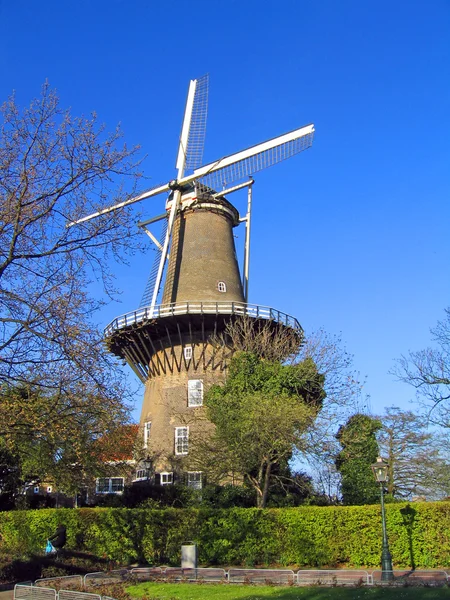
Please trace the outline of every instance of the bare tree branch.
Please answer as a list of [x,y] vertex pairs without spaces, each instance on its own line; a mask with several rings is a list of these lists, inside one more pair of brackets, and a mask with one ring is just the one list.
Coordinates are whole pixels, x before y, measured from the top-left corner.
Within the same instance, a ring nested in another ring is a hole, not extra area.
[[399,380],[409,384],[416,389],[416,397],[419,403],[426,412],[427,418],[431,423],[448,428],[450,428],[450,309],[445,309],[445,320],[438,322],[435,328],[431,329],[432,339],[434,346],[403,356],[399,359],[392,373],[397,376]]

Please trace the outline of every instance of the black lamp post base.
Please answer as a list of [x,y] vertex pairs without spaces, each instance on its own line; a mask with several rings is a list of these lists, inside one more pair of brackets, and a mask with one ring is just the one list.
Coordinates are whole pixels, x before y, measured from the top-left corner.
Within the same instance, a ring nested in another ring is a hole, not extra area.
[[388,548],[383,545],[381,559],[382,572],[381,577],[381,581],[391,581],[394,579],[392,563],[392,557],[390,552]]

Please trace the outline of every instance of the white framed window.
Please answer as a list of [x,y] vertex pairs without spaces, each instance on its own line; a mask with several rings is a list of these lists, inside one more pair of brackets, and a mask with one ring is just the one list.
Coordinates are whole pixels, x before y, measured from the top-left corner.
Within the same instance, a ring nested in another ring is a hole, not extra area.
[[222,281],[219,281],[217,285],[217,288],[219,292],[225,293],[227,291],[226,288],[226,283]]
[[187,346],[185,347],[184,348],[184,356],[185,360],[190,360],[192,357],[192,346]]
[[33,491],[35,494],[39,494],[40,489],[39,486],[34,486]]
[[171,485],[173,482],[173,473],[171,472],[162,472],[160,475],[160,484],[163,485]]
[[148,421],[144,423],[143,435],[144,437],[144,448],[147,448],[149,444],[151,431],[151,421]]
[[181,427],[175,427],[175,455],[184,455],[188,454],[188,448],[189,426],[185,426]]
[[188,487],[190,487],[194,489],[201,489],[202,487],[202,472],[188,472],[187,477],[187,483]]
[[46,488],[47,493],[52,493],[52,486],[47,486],[47,490]]
[[188,380],[188,406],[191,407],[202,406],[203,402],[203,380]]
[[136,479],[134,480],[142,480],[147,479],[147,470],[145,469],[138,469],[136,472]]
[[124,478],[115,477],[117,478],[98,478],[96,481],[96,494],[122,494],[124,487]]

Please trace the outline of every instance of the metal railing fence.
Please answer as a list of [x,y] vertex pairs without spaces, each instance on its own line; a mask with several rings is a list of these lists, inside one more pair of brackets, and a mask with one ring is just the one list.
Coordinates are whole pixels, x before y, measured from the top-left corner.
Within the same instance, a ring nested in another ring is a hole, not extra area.
[[130,571],[129,569],[118,569],[109,571],[89,573],[85,575],[83,579],[84,587],[97,584],[103,585],[120,582],[125,580],[129,577]]
[[355,570],[337,569],[325,570],[299,570],[296,574],[297,579],[296,583],[300,586],[337,585],[341,586],[350,585],[371,585],[371,576],[369,572],[365,570]]
[[[219,582],[223,582],[227,580],[227,574],[225,570],[220,568],[188,568],[168,567],[164,569],[162,576],[169,581],[200,581]],[[134,575],[134,568],[132,571],[132,578]]]
[[58,593],[58,600],[102,600],[101,595],[93,593],[80,591],[66,590],[61,589]]
[[47,587],[47,582],[57,586],[67,586],[72,585],[82,587],[83,585],[83,577],[80,575],[71,575],[67,576],[63,576],[48,578],[43,578],[35,581],[33,586]]
[[18,584],[14,586],[14,600],[57,600],[57,593],[55,589],[36,586],[32,585]]
[[[394,569],[390,574],[395,582],[399,584],[412,585],[433,585],[450,583],[450,574],[443,570],[436,570],[432,569],[428,570],[420,570]],[[382,570],[374,570],[371,574],[372,580],[372,584],[376,584],[382,581]]]
[[296,581],[296,576],[294,571],[285,569],[229,569],[227,578],[230,583],[251,583],[264,584],[266,583],[284,585],[293,585]]
[[264,306],[249,304],[241,302],[183,302],[181,303],[175,303],[159,305],[155,306],[152,312],[151,306],[146,306],[119,316],[109,323],[105,328],[105,336],[108,337],[126,327],[139,324],[156,319],[186,315],[230,315],[247,316],[251,318],[272,321],[284,326],[289,327],[301,333],[304,331],[296,318],[273,308]]
[[[299,586],[337,586],[410,585],[450,585],[450,574],[443,570],[394,570],[390,582],[382,581],[380,570],[346,569],[301,569],[296,572],[288,569],[259,569],[231,568],[227,570],[220,568],[144,567],[123,569],[106,572],[87,573],[82,580],[81,587],[101,585],[126,581],[150,581],[154,580],[173,581],[237,583],[290,585]],[[17,586],[20,593],[13,596],[18,600],[94,600],[91,594],[84,592],[74,592],[62,590],[64,594],[57,597],[56,591],[52,590],[47,594],[52,585],[58,586],[65,579],[75,579],[71,577],[59,577],[36,580],[32,586]],[[49,588],[40,587],[44,581]],[[85,597],[73,594],[84,593]],[[108,600],[105,596],[101,600]]]

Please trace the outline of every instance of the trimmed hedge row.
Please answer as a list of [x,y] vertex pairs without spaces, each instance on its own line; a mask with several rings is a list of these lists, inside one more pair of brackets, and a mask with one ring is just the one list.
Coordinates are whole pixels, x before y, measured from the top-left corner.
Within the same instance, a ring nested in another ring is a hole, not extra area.
[[[166,509],[162,510],[97,508],[93,509],[47,509],[36,511],[17,511],[0,513],[0,552],[14,555],[42,552],[46,540],[59,523],[65,523],[68,533],[68,548],[87,552],[125,564],[139,561],[154,564],[180,564],[180,547],[183,542],[194,541],[198,544],[200,563],[208,565],[268,566],[275,565],[306,567],[379,567],[381,551],[381,518],[379,505],[343,507],[308,507],[277,509]],[[386,506],[387,528],[393,561],[396,567],[437,568],[450,567],[450,502],[433,503],[391,504]]]

